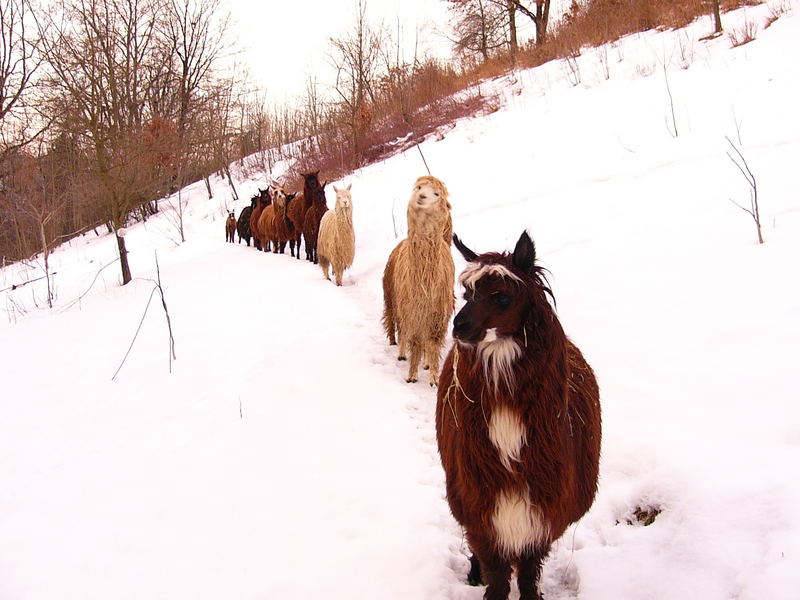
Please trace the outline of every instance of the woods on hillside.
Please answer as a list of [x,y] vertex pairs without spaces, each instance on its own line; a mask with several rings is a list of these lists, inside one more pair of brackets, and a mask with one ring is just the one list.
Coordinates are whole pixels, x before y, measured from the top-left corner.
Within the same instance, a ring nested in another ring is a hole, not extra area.
[[[333,70],[332,82],[322,82],[316,74],[309,76],[304,97],[281,105],[253,93],[244,71],[232,58],[239,52],[232,41],[230,17],[221,0],[54,0],[46,8],[32,0],[0,0],[0,259],[3,263],[35,257],[46,274],[50,250],[80,233],[108,231],[116,234],[122,284],[131,280],[124,231],[130,223],[147,219],[169,201],[177,240],[184,241],[183,200],[168,197],[189,183],[204,180],[210,196],[209,177],[216,173],[228,180],[232,200],[239,198],[228,165],[246,157],[242,168],[270,174],[277,159],[294,159],[287,186],[299,190],[301,172],[323,169],[328,180],[413,145],[444,124],[479,111],[488,102],[472,84],[516,66],[530,66],[579,52],[582,44],[597,44],[629,32],[665,24],[673,26],[720,8],[717,0],[699,8],[694,2],[575,1],[552,23],[550,0],[443,0],[452,15],[453,60],[417,55],[403,57],[401,37],[370,18],[367,0],[354,0],[353,24],[346,32],[331,32],[326,59]],[[535,35],[523,42],[519,31],[523,22],[533,26]]]

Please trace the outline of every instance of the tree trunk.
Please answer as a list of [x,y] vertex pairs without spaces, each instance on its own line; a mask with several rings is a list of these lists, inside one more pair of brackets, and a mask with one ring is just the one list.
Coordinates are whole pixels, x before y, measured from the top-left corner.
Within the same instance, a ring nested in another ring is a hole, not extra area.
[[48,307],[52,309],[53,294],[51,284],[51,279],[49,269],[49,248],[47,242],[45,227],[44,222],[40,220],[40,240],[42,247],[42,251],[44,263],[44,268],[47,285],[47,299]]
[[125,285],[132,280],[124,237],[115,232],[118,245],[122,275],[122,285]]
[[549,18],[550,4],[550,0],[537,1],[537,12],[536,29],[537,35],[536,44],[541,45],[545,43],[547,36],[547,29]]
[[237,191],[230,172],[229,166],[226,165],[224,168],[224,172],[226,176],[233,193],[234,200],[238,200],[239,198]]
[[205,177],[204,175],[204,179],[206,186],[209,200],[213,198],[209,177],[207,174]]
[[715,27],[714,33],[721,33],[723,30],[721,21],[720,4],[719,0],[712,0],[713,13],[714,17]]
[[516,22],[515,18],[516,14],[516,6],[511,0],[507,0],[507,7],[509,23],[510,39],[510,51],[512,62],[515,62],[518,49],[518,44]]

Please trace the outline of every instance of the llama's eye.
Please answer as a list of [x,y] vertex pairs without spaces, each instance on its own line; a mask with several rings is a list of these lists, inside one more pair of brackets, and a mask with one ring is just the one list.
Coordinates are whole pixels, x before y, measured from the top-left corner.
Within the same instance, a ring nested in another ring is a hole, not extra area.
[[493,303],[502,308],[507,308],[511,302],[511,298],[507,295],[499,292],[495,292],[497,293],[492,294],[491,298]]
[[434,195],[437,197],[439,197],[439,193],[434,192]]

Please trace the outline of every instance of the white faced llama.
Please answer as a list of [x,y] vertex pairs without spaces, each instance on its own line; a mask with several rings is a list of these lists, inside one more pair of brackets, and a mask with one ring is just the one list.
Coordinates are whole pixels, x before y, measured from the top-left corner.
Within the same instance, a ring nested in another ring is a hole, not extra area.
[[333,187],[336,194],[335,210],[325,212],[320,223],[317,245],[318,260],[326,279],[330,279],[329,274],[329,266],[332,267],[337,286],[341,286],[343,272],[353,264],[355,249],[355,238],[352,217],[352,201],[350,192],[351,184],[341,190],[334,185]]
[[423,176],[415,182],[408,208],[408,237],[395,248],[389,258],[383,275],[384,305],[383,324],[391,345],[399,343],[398,360],[406,360],[406,351],[410,350],[410,361],[407,382],[416,382],[420,361],[424,352],[426,364],[430,367],[429,378],[431,386],[438,383],[439,356],[454,307],[454,269],[449,236],[452,226],[447,189],[441,181],[431,176]]
[[469,583],[487,582],[486,600],[506,600],[510,591],[511,568],[515,566],[521,600],[540,600],[537,587],[542,565],[552,543],[588,511],[596,494],[601,438],[601,415],[598,386],[592,370],[577,347],[566,336],[547,297],[552,294],[536,261],[534,244],[524,231],[512,254],[486,253],[478,256],[454,237],[455,244],[469,264],[459,279],[465,288],[466,304],[453,319],[453,345],[443,365],[436,412],[437,441],[446,479],[446,495],[453,515],[463,527],[475,557]]

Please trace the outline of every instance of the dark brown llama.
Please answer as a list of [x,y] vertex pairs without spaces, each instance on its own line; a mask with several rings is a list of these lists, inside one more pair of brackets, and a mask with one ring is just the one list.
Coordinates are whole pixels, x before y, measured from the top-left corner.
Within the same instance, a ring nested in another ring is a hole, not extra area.
[[306,248],[307,258],[315,264],[318,262],[317,251],[317,241],[320,223],[323,216],[328,210],[324,188],[325,184],[313,191],[313,193],[311,205],[306,212],[304,219],[303,230],[304,240]]
[[253,240],[253,246],[259,250],[266,249],[264,244],[263,235],[259,229],[259,221],[262,211],[272,203],[269,185],[264,191],[259,188],[259,196],[258,201],[251,213],[250,218],[250,229]]
[[239,238],[239,244],[244,238],[248,247],[249,246],[252,235],[251,236],[250,223],[250,216],[258,201],[260,194],[257,194],[251,198],[251,205],[244,208],[240,214],[237,225],[237,231]]
[[471,583],[478,571],[488,585],[484,599],[505,600],[509,594],[512,568],[516,568],[521,600],[540,599],[538,584],[542,566],[552,543],[588,511],[596,494],[601,436],[601,419],[598,387],[593,372],[576,346],[567,338],[547,297],[552,294],[545,281],[542,268],[536,264],[535,246],[525,231],[512,254],[487,253],[478,256],[454,237],[454,242],[469,264],[460,277],[467,302],[454,319],[454,343],[443,365],[438,392],[436,427],[440,455],[446,476],[446,495],[453,515],[464,528],[469,545],[474,553]]
[[[313,199],[313,192],[321,186],[318,177],[319,171],[310,173],[302,174],[304,181],[304,187],[302,192],[297,195],[293,201],[291,201],[287,210],[287,215],[293,224],[295,232],[294,240],[290,240],[290,249],[294,257],[294,247],[297,249],[297,258],[300,259],[300,245],[303,232],[303,227],[305,215]],[[306,249],[307,259],[311,260],[308,248]]]
[[225,229],[226,235],[226,242],[234,243],[234,239],[235,235],[237,222],[233,212],[229,212],[226,221]]

